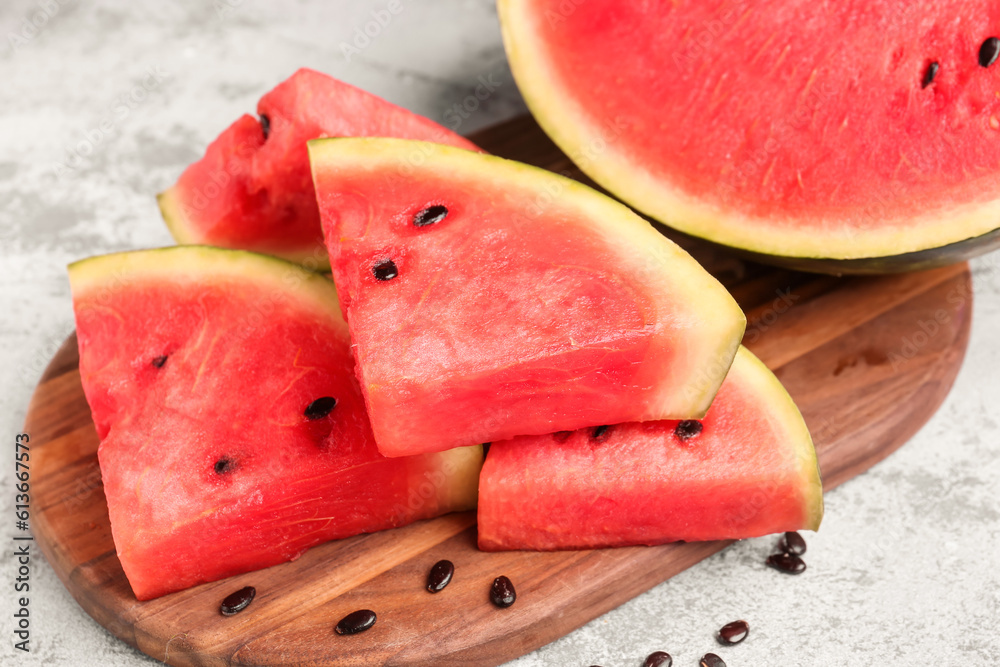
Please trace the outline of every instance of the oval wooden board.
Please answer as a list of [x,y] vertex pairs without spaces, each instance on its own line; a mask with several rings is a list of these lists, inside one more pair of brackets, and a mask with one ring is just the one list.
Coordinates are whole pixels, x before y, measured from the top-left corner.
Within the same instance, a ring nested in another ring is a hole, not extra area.
[[[497,665],[544,645],[727,546],[722,542],[556,553],[480,553],[475,546],[475,517],[470,513],[452,515],[398,529],[329,543],[312,549],[296,561],[140,603],[134,598],[115,553],[96,455],[98,441],[80,383],[76,339],[72,335],[53,359],[31,400],[26,425],[32,450],[33,534],[53,568],[80,605],[110,632],[151,656],[172,665]],[[747,263],[688,239],[679,240],[734,293],[749,316],[746,344],[776,372],[799,405],[813,433],[827,490],[858,474],[902,445],[938,408],[957,374],[967,345],[972,307],[971,279],[966,264],[926,272],[862,279],[807,275]],[[580,175],[529,118],[520,118],[473,137],[485,149],[572,175]],[[380,621],[365,634],[343,637],[332,632],[336,620],[359,608],[376,609]],[[456,578],[444,592],[432,596],[422,589],[428,569],[442,557],[455,562]],[[217,612],[222,597],[246,584],[257,587],[257,598],[245,612],[227,619]],[[502,573],[515,582],[519,599],[513,607],[499,611],[487,599],[488,584]]]

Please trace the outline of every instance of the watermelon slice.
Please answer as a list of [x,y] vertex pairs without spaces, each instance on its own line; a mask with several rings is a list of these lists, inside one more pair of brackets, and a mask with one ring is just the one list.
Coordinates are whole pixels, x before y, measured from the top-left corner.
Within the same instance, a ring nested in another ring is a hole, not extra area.
[[354,136],[387,136],[420,139],[476,149],[473,144],[443,127],[369,93],[315,71],[302,68],[260,99],[258,107],[259,120],[249,115],[242,116],[209,146],[205,156],[185,170],[176,185],[157,197],[165,222],[179,244],[203,244],[256,251],[276,255],[315,269],[328,266],[309,168],[306,140],[319,137]]
[[393,527],[447,512],[474,507],[482,452],[477,447],[391,460],[378,454],[353,371],[347,328],[340,314],[332,281],[284,261],[244,252],[190,246],[101,256],[69,266],[79,342],[81,380],[101,442],[98,455],[118,557],[138,600],[145,600],[201,583],[294,559],[309,547],[328,540]]
[[657,3],[610,0],[498,0],[504,41],[515,78],[532,112],[549,135],[591,178],[636,208],[684,232],[800,267],[845,272],[915,268],[963,259],[1000,245],[1000,64],[995,61],[1000,43],[1000,3],[984,0],[962,2],[769,0],[751,3],[722,0],[681,0]]
[[481,477],[478,515],[480,548],[487,550],[525,549],[546,550],[658,544],[668,542],[744,538],[797,529],[818,529],[823,511],[822,489],[815,451],[803,419],[776,377],[746,349],[742,347],[708,414],[701,421],[632,423],[543,436],[523,437],[492,444]]
[[687,254],[622,205],[574,181],[527,165],[442,145],[396,139],[321,139],[309,142],[314,178],[334,275],[351,330],[361,383],[381,453],[396,456],[612,422],[701,416],[708,407],[735,354],[745,326],[744,316],[728,292]]

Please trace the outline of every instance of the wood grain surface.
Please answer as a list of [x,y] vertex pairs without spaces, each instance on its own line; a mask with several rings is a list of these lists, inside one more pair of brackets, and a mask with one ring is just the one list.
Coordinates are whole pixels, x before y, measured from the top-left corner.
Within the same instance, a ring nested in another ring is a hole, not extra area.
[[[80,384],[76,338],[71,336],[52,360],[31,401],[26,424],[32,452],[32,532],[49,562],[79,604],[111,633],[157,659],[175,665],[497,665],[546,644],[725,547],[727,541],[557,553],[483,553],[476,550],[474,514],[455,514],[394,530],[332,542],[316,547],[294,562],[200,586],[145,602],[135,600],[115,553],[96,455],[98,440]],[[940,405],[955,378],[967,345],[972,308],[971,279],[965,263],[925,272],[870,278],[840,278],[802,274],[749,263],[686,237],[677,239],[735,294],[748,316],[747,345],[776,372],[800,407],[813,433],[827,490],[869,468],[908,440]],[[487,150],[577,177],[579,173],[529,118],[519,118],[472,137]],[[354,636],[337,636],[332,629],[341,617],[362,607],[377,611],[378,621],[370,631]],[[457,567],[454,581],[437,596],[423,590],[428,569],[445,557]],[[489,585],[501,573],[511,578],[519,594],[515,606],[499,610],[488,601]],[[222,598],[247,584],[256,587],[257,597],[244,612],[229,618],[218,614]]]

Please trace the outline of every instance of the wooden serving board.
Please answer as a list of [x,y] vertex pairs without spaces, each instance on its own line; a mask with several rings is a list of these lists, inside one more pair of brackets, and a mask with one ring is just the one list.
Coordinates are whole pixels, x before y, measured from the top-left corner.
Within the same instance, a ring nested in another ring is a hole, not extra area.
[[[140,603],[134,598],[115,553],[96,454],[98,441],[80,383],[75,335],[68,338],[39,382],[27,414],[32,466],[32,531],[46,557],[79,604],[111,633],[157,659],[173,665],[497,665],[546,644],[729,545],[721,542],[554,553],[481,553],[476,549],[473,513],[455,514],[394,530],[327,543],[292,562]],[[832,488],[881,460],[911,437],[940,405],[956,376],[967,344],[972,308],[971,278],[965,264],[924,272],[862,279],[807,275],[750,264],[690,239],[679,241],[729,287],[749,316],[745,343],[775,371],[799,405],[813,433],[826,488]],[[520,118],[482,133],[473,139],[489,151],[573,175],[580,175],[529,118]],[[379,622],[369,631],[355,636],[336,636],[332,627],[343,616],[362,607],[376,610]],[[451,586],[435,596],[423,590],[428,569],[443,557],[453,561],[457,570]],[[515,606],[501,611],[488,602],[488,587],[498,574],[509,575],[519,593]],[[256,586],[257,598],[244,612],[230,618],[219,615],[220,600],[245,585]]]

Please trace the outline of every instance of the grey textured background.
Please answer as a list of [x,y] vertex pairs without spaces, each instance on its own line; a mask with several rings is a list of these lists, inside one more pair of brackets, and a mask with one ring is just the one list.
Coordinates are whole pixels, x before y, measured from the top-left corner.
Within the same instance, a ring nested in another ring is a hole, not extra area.
[[[521,113],[524,108],[506,65],[491,0],[402,0],[403,11],[348,62],[341,46],[387,2],[265,2],[261,0],[212,0],[186,3],[79,0],[4,0],[0,5],[0,437],[7,453],[0,457],[0,594],[0,664],[127,667],[154,663],[109,635],[76,605],[37,551],[31,570],[32,653],[13,650],[13,438],[21,428],[31,391],[47,361],[74,326],[64,265],[75,259],[111,251],[171,244],[153,200],[240,113],[253,111],[258,97],[300,66],[310,66],[346,80],[439,121],[476,88],[478,77],[491,75],[502,84],[458,129],[463,133]],[[975,262],[975,323],[967,362],[947,403],[917,437],[887,461],[830,494],[822,532],[809,538],[808,571],[797,579],[780,575],[762,566],[774,539],[749,540],[721,553],[564,638],[511,664],[521,667],[560,665],[638,666],[649,651],[669,650],[678,665],[695,665],[704,651],[715,650],[731,665],[1000,665],[1000,472],[998,412],[1000,353],[1000,256]],[[716,649],[712,631],[738,617],[751,622],[751,638],[736,648]],[[33,31],[24,26],[34,18],[42,25]]]

